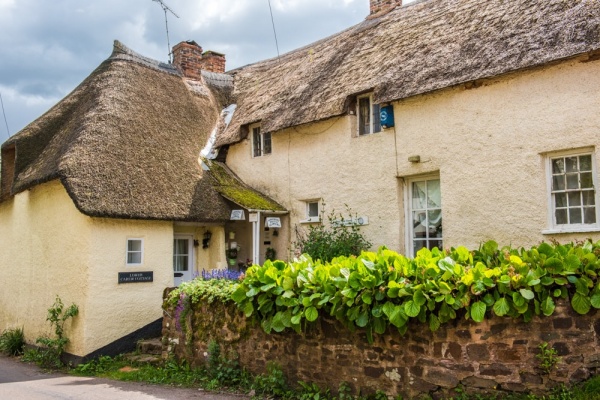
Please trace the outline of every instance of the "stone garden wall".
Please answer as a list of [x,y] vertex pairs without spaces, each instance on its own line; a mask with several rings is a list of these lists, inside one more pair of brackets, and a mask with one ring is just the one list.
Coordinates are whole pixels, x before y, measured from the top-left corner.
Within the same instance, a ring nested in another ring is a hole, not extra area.
[[[350,332],[336,321],[322,318],[309,325],[303,335],[292,332],[266,334],[259,325],[247,320],[234,304],[224,305],[217,302],[212,304],[201,304],[185,317],[194,330],[179,329],[173,308],[165,311],[163,322],[163,341],[166,350],[195,365],[206,362],[208,344],[212,339],[221,344],[222,352],[238,357],[240,365],[254,373],[264,373],[268,362],[275,362],[283,369],[290,383],[300,381],[317,383],[322,388],[329,387],[335,392],[341,382],[347,382],[356,391],[366,394],[381,390],[390,395],[401,395],[411,399],[425,393],[437,398],[449,397],[458,386],[471,393],[506,391],[541,393],[558,384],[572,384],[583,380],[596,373],[600,365],[600,321],[596,311],[584,316],[576,315],[568,305],[558,305],[555,314],[550,317],[536,318],[529,323],[496,317],[480,323],[459,319],[432,333],[426,324],[414,324],[403,337],[393,329],[383,335],[375,335],[375,342],[370,345],[362,331]],[[544,342],[556,349],[561,359],[554,370],[547,374],[540,368],[539,345]]]

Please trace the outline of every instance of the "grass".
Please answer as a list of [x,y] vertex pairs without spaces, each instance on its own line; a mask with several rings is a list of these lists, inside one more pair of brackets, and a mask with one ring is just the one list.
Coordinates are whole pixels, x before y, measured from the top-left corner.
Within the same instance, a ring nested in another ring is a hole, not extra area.
[[13,329],[5,329],[0,335],[0,352],[4,353],[10,356],[17,356],[23,354],[24,342],[24,334],[22,328],[15,328]]

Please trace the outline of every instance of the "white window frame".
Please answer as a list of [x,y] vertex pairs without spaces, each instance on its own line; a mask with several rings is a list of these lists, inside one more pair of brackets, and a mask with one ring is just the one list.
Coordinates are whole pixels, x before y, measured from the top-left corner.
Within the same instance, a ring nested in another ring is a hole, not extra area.
[[[143,238],[127,238],[126,247],[126,255],[125,253],[126,266],[139,266],[143,264],[144,258],[144,242]],[[130,251],[129,248],[129,243],[135,241],[139,241],[140,243],[140,251]],[[134,263],[136,262],[130,263],[129,260],[129,254],[139,253],[140,255],[140,262],[138,263]]]
[[[600,231],[600,197],[597,189],[598,185],[597,162],[594,148],[590,147],[580,149],[560,151],[545,154],[545,168],[547,192],[547,220],[548,228],[542,231],[543,234],[570,233],[587,232],[595,232]],[[585,156],[587,155],[591,156],[592,167],[592,185],[594,189],[595,210],[596,222],[591,224],[557,224],[555,212],[556,208],[555,199],[553,192],[553,178],[552,161],[557,158],[576,157]]]
[[[306,200],[304,201],[305,205],[305,219],[299,222],[304,223],[315,223],[320,222],[321,206],[321,200],[319,199],[312,199],[310,200]],[[310,208],[311,203],[312,204],[316,204],[317,206],[317,215],[311,215]]]
[[[272,134],[269,132],[266,133],[261,131],[261,124],[254,124],[249,126],[249,130],[251,138],[251,146],[252,158],[262,157],[267,155],[272,154]],[[266,147],[265,145],[268,141],[268,151],[269,152],[265,151]],[[257,140],[256,136],[258,136],[258,149],[256,141]],[[258,155],[256,150],[258,150]]]
[[[357,126],[357,132],[358,136],[367,136],[371,134],[378,133],[382,131],[380,121],[380,104],[375,104],[373,100],[373,96],[372,92],[367,94],[357,96],[356,104]],[[361,132],[361,126],[362,128],[361,119],[361,109],[360,104],[362,99],[368,99],[369,103],[369,123],[368,132]],[[378,108],[375,113],[374,108]]]
[[[442,191],[440,174],[431,174],[415,176],[403,179],[405,183],[404,198],[405,226],[405,254],[410,257],[414,257],[414,242],[413,244],[414,229],[412,217],[412,186],[414,182],[436,180],[440,180],[440,191]],[[443,222],[444,209],[443,204],[443,193],[441,193],[442,201],[440,208],[442,215],[441,217]],[[442,241],[442,247],[444,242],[445,241],[443,233],[441,238],[438,239]]]

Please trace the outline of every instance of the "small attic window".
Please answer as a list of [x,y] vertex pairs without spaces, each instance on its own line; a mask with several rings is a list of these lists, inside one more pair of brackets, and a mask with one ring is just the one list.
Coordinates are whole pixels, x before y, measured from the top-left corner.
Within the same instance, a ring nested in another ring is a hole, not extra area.
[[12,187],[14,179],[15,165],[16,153],[16,149],[14,145],[2,149],[1,166],[1,174],[0,199],[3,200],[11,196]]
[[271,132],[265,133],[261,132],[261,126],[257,124],[258,125],[251,125],[249,129],[251,134],[252,144],[252,152],[253,157],[260,157],[271,153],[272,151]]
[[368,94],[362,95],[357,97],[358,131],[359,135],[367,135],[373,133],[381,132],[380,118],[379,120],[380,110],[380,105],[373,102],[373,97],[372,92]]

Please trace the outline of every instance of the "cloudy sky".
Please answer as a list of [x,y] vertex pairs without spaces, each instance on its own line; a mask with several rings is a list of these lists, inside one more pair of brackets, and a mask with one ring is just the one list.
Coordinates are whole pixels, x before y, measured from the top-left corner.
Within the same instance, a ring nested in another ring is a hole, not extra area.
[[[72,90],[111,53],[113,40],[117,39],[134,50],[146,56],[164,61],[168,60],[164,13],[159,3],[154,0],[0,0],[0,94],[4,107],[8,129],[0,109],[0,143],[38,117]],[[163,0],[180,18],[167,14],[171,46],[183,40],[193,39],[205,49],[227,54],[227,70],[247,64],[277,56],[268,0]],[[271,0],[280,52],[284,53],[340,31],[364,20],[369,12],[369,0]]]

